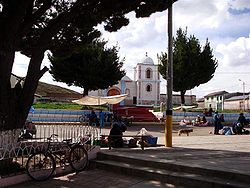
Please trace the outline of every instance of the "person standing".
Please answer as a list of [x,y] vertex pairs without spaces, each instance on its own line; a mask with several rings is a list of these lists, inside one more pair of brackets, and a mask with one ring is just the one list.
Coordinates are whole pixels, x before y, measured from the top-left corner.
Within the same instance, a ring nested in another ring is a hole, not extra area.
[[238,118],[238,123],[240,123],[243,128],[244,126],[244,125],[248,123],[248,122],[245,117],[243,113],[240,113],[239,117]]
[[218,135],[219,133],[219,127],[220,121],[218,113],[218,111],[215,111],[214,116],[213,114],[214,126],[214,134]]
[[97,117],[97,115],[96,115],[94,110],[92,110],[90,115],[89,116],[89,125],[92,126],[96,126],[96,125],[97,121],[96,123]]
[[105,115],[103,111],[101,109],[99,113],[100,127],[100,132],[101,134],[101,130],[104,126],[104,121]]

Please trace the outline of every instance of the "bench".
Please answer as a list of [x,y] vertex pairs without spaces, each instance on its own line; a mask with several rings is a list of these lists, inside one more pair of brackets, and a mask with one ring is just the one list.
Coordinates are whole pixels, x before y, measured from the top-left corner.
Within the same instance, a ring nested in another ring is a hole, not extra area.
[[107,136],[108,140],[108,144],[109,150],[111,150],[112,144],[112,142],[110,138],[123,137],[129,137],[134,138],[140,140],[141,149],[144,150],[145,145],[144,141],[146,136],[138,135],[110,135],[112,136],[108,135],[99,135],[101,136],[101,140],[104,140]]

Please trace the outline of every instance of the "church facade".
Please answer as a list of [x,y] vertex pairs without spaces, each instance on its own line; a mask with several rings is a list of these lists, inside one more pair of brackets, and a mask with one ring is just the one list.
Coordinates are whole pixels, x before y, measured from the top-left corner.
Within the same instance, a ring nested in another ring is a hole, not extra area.
[[98,96],[110,96],[124,94],[128,94],[127,98],[118,105],[123,106],[160,106],[160,75],[158,69],[158,65],[153,62],[152,58],[148,57],[146,52],[146,56],[134,67],[134,78],[133,80],[126,75],[120,80],[118,84],[112,86],[104,90],[93,91],[89,92],[89,95]]

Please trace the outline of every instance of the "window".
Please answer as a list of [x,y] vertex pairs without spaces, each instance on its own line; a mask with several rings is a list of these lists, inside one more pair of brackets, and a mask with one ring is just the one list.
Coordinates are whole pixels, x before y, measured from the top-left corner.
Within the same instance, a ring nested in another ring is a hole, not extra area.
[[152,77],[151,72],[152,72],[151,69],[147,69],[146,72],[146,78],[151,78]]
[[149,83],[146,87],[146,91],[149,92],[151,92],[152,88],[152,87]]

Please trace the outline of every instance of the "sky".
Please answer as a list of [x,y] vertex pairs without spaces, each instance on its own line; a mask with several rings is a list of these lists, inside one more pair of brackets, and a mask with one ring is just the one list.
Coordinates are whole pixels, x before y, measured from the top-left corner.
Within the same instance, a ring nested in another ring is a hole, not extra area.
[[[193,35],[198,39],[203,47],[207,38],[213,50],[214,57],[218,62],[218,66],[212,79],[208,82],[192,89],[186,92],[186,94],[196,95],[197,99],[202,97],[210,93],[224,90],[228,92],[250,92],[250,0],[194,0],[180,0],[173,4],[173,34],[175,35],[177,30],[181,27],[183,29],[187,28],[188,35]],[[127,74],[132,80],[134,74],[133,69],[145,56],[146,52],[153,59],[155,64],[158,64],[157,54],[161,54],[163,52],[167,52],[168,41],[167,40],[167,11],[152,14],[149,18],[135,18],[135,13],[131,12],[126,16],[131,19],[129,25],[120,29],[116,32],[111,33],[103,31],[101,25],[96,28],[102,30],[102,38],[108,41],[108,47],[118,45],[120,49],[118,54],[121,58],[125,57],[124,68]],[[17,53],[15,60],[15,64],[13,68],[13,73],[19,76],[25,76],[27,69],[29,59],[22,55]],[[47,72],[40,81],[68,88],[66,84],[54,81],[51,75]],[[166,93],[166,81],[162,78],[161,85],[161,93]],[[46,57],[41,66],[49,66],[49,61]],[[82,93],[82,88],[73,87],[69,88]]]

